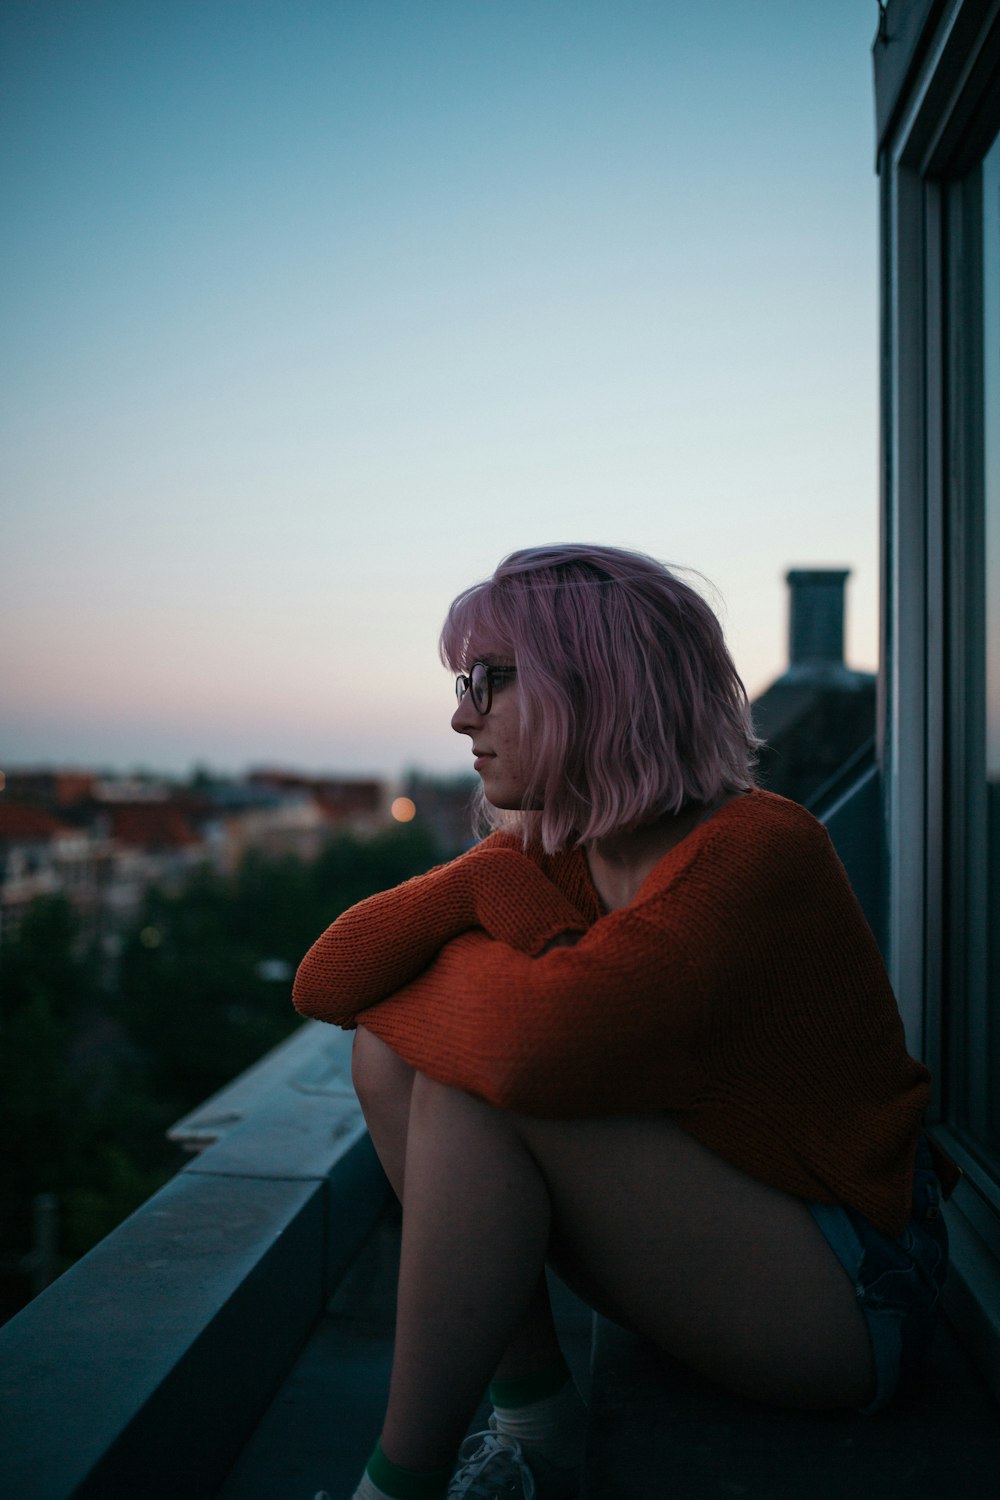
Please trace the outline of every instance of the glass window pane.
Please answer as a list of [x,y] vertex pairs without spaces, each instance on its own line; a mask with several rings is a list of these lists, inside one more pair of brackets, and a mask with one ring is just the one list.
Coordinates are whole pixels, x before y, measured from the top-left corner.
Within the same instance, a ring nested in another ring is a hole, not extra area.
[[987,860],[982,876],[986,885],[986,930],[983,948],[986,972],[982,975],[989,1027],[990,1075],[986,1105],[989,1132],[993,1148],[1000,1149],[1000,932],[1000,679],[1000,140],[994,142],[982,165],[983,248],[983,422],[985,501],[984,521],[986,724],[985,766],[987,787]]

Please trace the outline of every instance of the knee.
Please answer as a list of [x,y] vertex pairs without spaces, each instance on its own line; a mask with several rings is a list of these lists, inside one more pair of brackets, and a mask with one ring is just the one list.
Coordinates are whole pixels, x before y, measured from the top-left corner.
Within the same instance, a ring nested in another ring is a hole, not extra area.
[[415,1077],[414,1071],[383,1042],[366,1028],[359,1026],[355,1033],[352,1055],[352,1082],[366,1116],[372,1110],[378,1111],[387,1108],[398,1108],[402,1099],[408,1097]]
[[410,1117],[412,1127],[418,1130],[440,1128],[455,1133],[458,1139],[466,1139],[483,1130],[516,1133],[516,1117],[457,1087],[437,1081],[425,1074],[416,1071],[413,1078]]

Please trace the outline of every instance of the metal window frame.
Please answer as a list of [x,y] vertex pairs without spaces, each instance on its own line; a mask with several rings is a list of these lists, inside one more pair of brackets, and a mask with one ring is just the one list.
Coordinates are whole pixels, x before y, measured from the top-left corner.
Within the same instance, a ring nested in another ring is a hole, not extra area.
[[[966,951],[955,937],[955,914],[964,910],[966,873],[985,833],[966,768],[983,707],[967,673],[951,669],[976,638],[983,602],[975,597],[969,560],[982,517],[982,494],[969,465],[976,448],[976,403],[968,385],[970,361],[954,340],[968,336],[974,290],[958,283],[954,249],[968,229],[968,195],[960,186],[997,131],[995,79],[1000,68],[1000,0],[957,0],[923,9],[923,29],[914,31],[913,10],[897,2],[889,5],[886,35],[875,42],[882,234],[882,663],[880,722],[885,861],[886,955],[911,1047],[930,1063],[938,1084],[934,1132],[967,1172],[951,1206],[954,1245],[951,1312],[1000,1396],[1000,1173],[976,1147],[975,1133],[954,1128],[955,1106],[985,1049],[975,1046],[985,1018],[964,1011]],[[957,1017],[946,1014],[948,996],[962,994]],[[895,64],[890,56],[895,36],[900,44]]]

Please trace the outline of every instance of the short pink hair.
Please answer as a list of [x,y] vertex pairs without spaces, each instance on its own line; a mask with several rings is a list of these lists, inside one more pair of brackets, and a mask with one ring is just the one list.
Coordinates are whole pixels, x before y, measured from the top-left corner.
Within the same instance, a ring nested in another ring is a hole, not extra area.
[[568,544],[518,550],[504,559],[490,578],[462,592],[451,605],[440,637],[441,660],[455,672],[467,670],[469,641],[484,636],[513,656],[522,713],[522,753],[533,774],[524,799],[527,811],[511,814],[494,809],[480,793],[480,811],[488,827],[521,826],[526,842],[537,836],[549,853],[697,804],[751,788],[757,747],[746,692],[727,649],[720,624],[702,596],[663,565],[645,554],[609,547]]

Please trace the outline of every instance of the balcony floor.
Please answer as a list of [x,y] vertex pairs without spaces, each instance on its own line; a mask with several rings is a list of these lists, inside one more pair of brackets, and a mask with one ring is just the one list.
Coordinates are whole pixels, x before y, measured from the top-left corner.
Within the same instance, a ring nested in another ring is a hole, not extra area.
[[[592,1374],[592,1313],[553,1279],[553,1302],[561,1341],[580,1388],[592,1403],[585,1500],[634,1500],[663,1493],[663,1476],[669,1475],[669,1492],[689,1500],[776,1500],[842,1500],[853,1493],[876,1493],[884,1500],[927,1500],[950,1492],[968,1500],[993,1500],[1000,1463],[1000,1431],[994,1402],[945,1325],[939,1328],[924,1382],[877,1419],[784,1412],[736,1398],[656,1354],[648,1344],[600,1319]],[[387,1209],[335,1294],[324,1316],[217,1495],[217,1500],[311,1500],[319,1489],[340,1500],[350,1497],[377,1434],[388,1385],[399,1249],[399,1215],[395,1206]],[[472,1431],[486,1426],[485,1403],[472,1423]]]
[[[326,1489],[335,1500],[349,1500],[377,1436],[387,1393],[391,1357],[399,1247],[399,1210],[389,1207],[335,1294],[321,1322],[258,1425],[218,1495],[216,1500],[312,1500],[317,1490]],[[588,1310],[553,1278],[553,1305],[563,1349],[583,1393],[588,1394],[592,1319]],[[484,1428],[490,1411],[485,1402],[472,1423],[472,1431]]]

